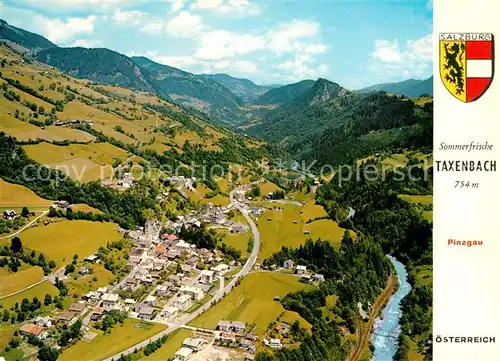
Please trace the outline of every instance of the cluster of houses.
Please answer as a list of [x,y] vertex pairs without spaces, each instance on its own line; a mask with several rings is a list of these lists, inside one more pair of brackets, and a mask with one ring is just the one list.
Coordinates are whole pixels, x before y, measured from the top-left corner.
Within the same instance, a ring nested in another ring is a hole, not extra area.
[[85,120],[71,119],[73,120],[69,120],[61,121],[59,120],[54,122],[53,124],[54,126],[65,127],[70,127],[76,125],[87,125],[91,126],[93,125],[93,121],[89,120]]
[[[224,263],[221,252],[217,250],[200,249],[180,239],[175,234],[167,233],[160,235],[161,223],[156,221],[150,221],[141,227],[129,233],[129,237],[134,241],[134,248],[130,251],[128,261],[131,268],[129,275],[116,285],[111,292],[105,286],[96,291],[89,292],[82,298],[96,307],[96,315],[91,319],[98,319],[99,315],[114,310],[128,312],[131,317],[146,320],[156,320],[160,322],[169,322],[182,312],[186,312],[193,304],[202,302],[217,279],[236,266],[234,261]],[[150,293],[141,301],[128,298],[122,299],[119,295],[120,291],[134,291],[144,285],[149,286]],[[99,257],[94,254],[85,258],[85,262],[99,263]],[[206,269],[197,269],[201,262]],[[168,277],[163,271],[169,270]],[[177,270],[172,274],[172,270]]]
[[232,233],[244,233],[248,232],[248,226],[241,223],[235,222],[227,217],[233,208],[232,204],[224,206],[215,206],[209,203],[203,207],[203,209],[198,212],[196,211],[192,211],[188,214],[182,216],[178,216],[175,221],[168,223],[167,227],[177,232],[183,227],[200,227],[202,223],[204,223],[215,228],[223,228],[227,229]]
[[300,276],[304,281],[308,281],[323,282],[324,280],[324,275],[316,273],[317,274],[311,274],[307,272],[307,267],[303,265],[296,265],[296,267],[294,263],[293,260],[289,259],[283,262],[283,268],[287,270],[293,270],[295,266],[295,268],[294,273]]
[[189,359],[193,354],[201,350],[203,346],[207,343],[205,339],[200,337],[195,338],[187,338],[183,340],[182,346],[174,355],[174,360],[179,361],[185,361]]
[[19,330],[19,334],[24,337],[33,336],[40,340],[44,340],[48,337],[49,333],[48,331],[57,324],[68,327],[74,324],[88,309],[85,302],[76,302],[71,305],[67,311],[63,311],[53,318],[49,316],[38,316],[29,323],[23,324]]

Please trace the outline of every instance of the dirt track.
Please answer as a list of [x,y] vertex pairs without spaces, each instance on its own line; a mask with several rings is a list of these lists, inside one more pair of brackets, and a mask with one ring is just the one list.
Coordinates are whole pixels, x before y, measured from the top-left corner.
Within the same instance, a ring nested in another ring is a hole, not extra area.
[[358,334],[355,347],[353,351],[346,361],[359,361],[364,351],[368,346],[370,339],[371,332],[373,327],[373,324],[379,312],[384,306],[388,301],[397,285],[397,277],[392,273],[388,280],[386,288],[384,290],[378,298],[372,308],[369,319],[364,326],[362,320],[358,320]]

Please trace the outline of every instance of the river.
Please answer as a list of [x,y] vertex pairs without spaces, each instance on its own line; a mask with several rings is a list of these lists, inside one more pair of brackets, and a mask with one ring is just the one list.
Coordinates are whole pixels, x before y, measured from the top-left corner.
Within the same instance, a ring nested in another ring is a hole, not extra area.
[[399,283],[399,288],[396,293],[392,295],[388,303],[384,309],[381,316],[375,320],[372,340],[375,350],[371,361],[393,361],[398,347],[398,340],[400,333],[400,319],[402,315],[401,308],[401,302],[404,297],[409,294],[411,287],[407,280],[407,272],[404,265],[391,256],[388,256],[396,271]]

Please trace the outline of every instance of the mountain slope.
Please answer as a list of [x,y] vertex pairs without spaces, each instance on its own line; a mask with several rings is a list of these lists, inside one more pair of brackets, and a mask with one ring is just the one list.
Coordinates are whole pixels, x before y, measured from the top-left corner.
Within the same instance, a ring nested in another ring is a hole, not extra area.
[[253,105],[282,105],[290,102],[310,89],[311,89],[315,82],[314,80],[304,80],[297,83],[287,85],[273,89],[268,91],[253,101]]
[[207,79],[211,79],[218,82],[224,86],[228,89],[234,94],[241,98],[245,103],[250,103],[258,97],[276,86],[261,86],[254,83],[251,80],[239,78],[236,78],[226,74],[200,74],[200,76]]
[[[349,92],[337,84],[320,78],[307,90],[302,92],[297,96],[291,99],[285,104],[271,111],[264,117],[264,121],[254,127],[247,129],[248,133],[271,141],[289,145],[322,131],[329,123],[331,119],[331,108],[321,106],[325,103],[340,99],[346,96]],[[291,95],[288,91],[282,99]],[[274,99],[282,95],[276,94]],[[283,89],[287,86],[273,90]],[[305,86],[309,85],[308,81]]]
[[32,50],[37,50],[51,48],[57,46],[45,38],[39,35],[10,25],[5,21],[0,19],[0,41],[5,40],[15,43],[27,49]]
[[154,78],[158,85],[175,100],[180,103],[192,106],[200,110],[212,113],[217,113],[217,108],[223,107],[232,108],[236,108],[244,102],[221,84],[213,80],[204,78],[179,69],[157,63],[145,57],[133,57],[132,60],[142,68],[147,70]]
[[432,145],[432,102],[420,107],[409,100],[379,92],[372,92],[365,94],[349,91],[337,84],[324,79],[318,79],[310,89],[290,102],[275,109],[266,114],[261,122],[251,125],[245,129],[247,133],[279,144],[297,159],[304,159],[311,162],[316,161],[316,166],[327,164],[334,166],[355,160],[374,153],[408,147],[426,147]]
[[378,91],[384,91],[388,93],[400,95],[404,95],[410,97],[418,97],[424,94],[433,95],[433,77],[431,76],[430,78],[423,80],[409,79],[401,82],[393,83],[386,83],[374,85],[369,87],[358,90],[359,92],[364,93]]
[[168,94],[161,89],[156,83],[154,78],[126,56],[110,50],[102,48],[92,49],[78,47],[76,48],[52,48],[40,51],[36,55],[37,60],[43,63],[53,66],[70,75],[79,78],[87,79],[105,84],[118,85],[158,94],[165,99],[169,99]]

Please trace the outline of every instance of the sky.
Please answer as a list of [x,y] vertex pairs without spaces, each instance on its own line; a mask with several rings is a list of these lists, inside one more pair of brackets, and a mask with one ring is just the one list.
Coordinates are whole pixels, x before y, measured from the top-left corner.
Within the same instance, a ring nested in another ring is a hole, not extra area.
[[195,73],[225,73],[236,77],[247,78],[259,84],[282,84],[323,77],[350,89],[356,89],[374,84],[404,80],[409,78],[424,79],[432,75],[432,0],[389,1],[383,0],[264,1],[234,0],[171,0],[167,1],[129,0],[0,0],[0,17],[13,25],[42,35],[59,46],[103,47],[131,56],[146,56],[157,62]]

